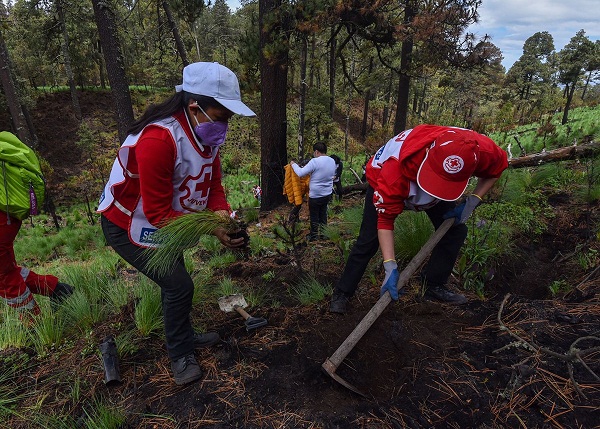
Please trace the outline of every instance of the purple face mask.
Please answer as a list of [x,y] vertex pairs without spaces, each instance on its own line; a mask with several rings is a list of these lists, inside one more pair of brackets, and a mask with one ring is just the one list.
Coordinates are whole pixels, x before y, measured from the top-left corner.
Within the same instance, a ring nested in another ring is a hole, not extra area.
[[214,121],[205,113],[203,109],[198,106],[204,115],[208,118],[210,122],[197,123],[194,129],[195,134],[201,139],[203,145],[214,147],[218,147],[224,143],[228,128],[228,123],[223,121]]

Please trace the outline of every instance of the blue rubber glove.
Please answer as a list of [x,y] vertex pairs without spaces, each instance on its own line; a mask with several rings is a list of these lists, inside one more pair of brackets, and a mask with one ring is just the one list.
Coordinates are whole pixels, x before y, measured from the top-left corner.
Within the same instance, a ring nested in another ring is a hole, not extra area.
[[465,201],[443,215],[443,219],[455,218],[454,225],[464,224],[469,218],[473,212],[476,207],[481,203],[481,199],[476,195],[469,195]]
[[390,295],[393,300],[398,300],[399,296],[398,292],[397,285],[399,278],[399,274],[396,261],[395,260],[384,262],[385,276],[381,289],[381,297],[386,291],[390,291]]

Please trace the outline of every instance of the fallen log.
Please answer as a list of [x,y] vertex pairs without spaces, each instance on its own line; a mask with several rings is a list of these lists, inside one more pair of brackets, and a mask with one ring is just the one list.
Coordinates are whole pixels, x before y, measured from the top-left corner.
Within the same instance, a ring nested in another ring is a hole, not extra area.
[[524,167],[537,166],[549,162],[554,162],[579,158],[586,158],[596,156],[600,154],[600,142],[592,142],[580,145],[564,147],[553,150],[535,154],[528,155],[516,158],[509,159],[509,166],[517,168]]
[[347,194],[356,191],[362,191],[362,192],[366,191],[366,190],[368,183],[364,182],[366,183],[359,183],[342,187],[342,195],[346,195]]

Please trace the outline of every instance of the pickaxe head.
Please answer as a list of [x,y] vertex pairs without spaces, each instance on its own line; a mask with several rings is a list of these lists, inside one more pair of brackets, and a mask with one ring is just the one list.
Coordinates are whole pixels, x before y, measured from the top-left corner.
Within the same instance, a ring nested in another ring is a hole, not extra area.
[[322,365],[322,370],[332,378],[343,386],[356,393],[366,398],[368,397],[365,394],[355,387],[336,374],[335,372],[337,368],[328,358]]

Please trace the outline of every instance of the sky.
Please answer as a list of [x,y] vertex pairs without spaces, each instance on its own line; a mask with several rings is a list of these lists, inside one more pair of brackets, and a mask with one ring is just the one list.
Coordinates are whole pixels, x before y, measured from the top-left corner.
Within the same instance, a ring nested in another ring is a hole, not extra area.
[[522,55],[524,42],[535,33],[545,31],[549,32],[553,36],[555,51],[560,51],[580,29],[584,29],[587,37],[594,42],[600,39],[600,2],[596,0],[482,0],[482,4],[479,9],[480,22],[467,30],[481,37],[487,34],[491,36],[491,42],[501,50],[504,58],[502,64],[508,70],[517,59]]
[[[479,23],[470,27],[468,31],[482,37],[488,34],[491,38],[491,42],[501,50],[504,58],[502,64],[508,70],[521,55],[524,42],[535,33],[545,31],[549,32],[553,36],[555,51],[560,51],[580,29],[585,30],[586,36],[593,42],[600,39],[600,2],[596,0],[482,0],[482,4],[479,9]],[[231,9],[235,10],[239,5],[239,0],[226,0]]]

